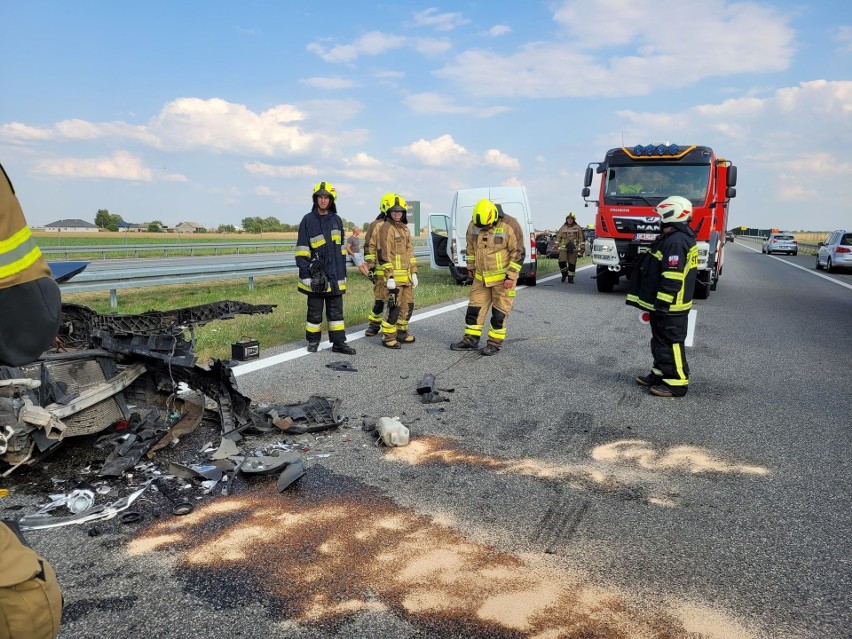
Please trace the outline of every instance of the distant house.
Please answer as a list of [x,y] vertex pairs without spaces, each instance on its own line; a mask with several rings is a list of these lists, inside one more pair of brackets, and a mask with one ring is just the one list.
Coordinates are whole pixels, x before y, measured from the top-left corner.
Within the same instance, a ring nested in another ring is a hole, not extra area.
[[200,230],[206,230],[206,227],[202,224],[197,223],[193,222],[181,222],[174,227],[173,228],[173,232],[178,233],[194,233]]
[[63,219],[44,226],[44,231],[63,232],[88,232],[97,233],[100,229],[95,225],[80,219]]
[[119,232],[135,232],[146,231],[149,225],[145,224],[140,224],[128,222],[122,220],[117,223],[117,227]]

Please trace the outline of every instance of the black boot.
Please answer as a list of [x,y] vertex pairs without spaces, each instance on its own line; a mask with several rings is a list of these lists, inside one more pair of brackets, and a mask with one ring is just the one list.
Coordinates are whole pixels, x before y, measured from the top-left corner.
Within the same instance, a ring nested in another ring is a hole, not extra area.
[[356,350],[350,346],[345,342],[341,342],[339,343],[334,343],[332,346],[332,352],[337,353],[343,354],[352,355],[356,354]]
[[662,383],[662,378],[652,372],[645,376],[639,376],[635,377],[635,382],[642,386],[654,386]]
[[478,350],[478,340],[474,341],[475,340],[464,337],[461,341],[454,343],[450,344],[450,349],[455,351]]

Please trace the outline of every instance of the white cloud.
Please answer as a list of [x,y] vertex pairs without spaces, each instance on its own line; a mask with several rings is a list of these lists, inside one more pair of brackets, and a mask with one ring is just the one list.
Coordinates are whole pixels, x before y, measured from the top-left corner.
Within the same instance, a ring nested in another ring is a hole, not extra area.
[[161,141],[163,145],[172,149],[197,147],[237,153],[288,154],[305,153],[316,141],[316,136],[305,133],[293,124],[304,119],[305,115],[293,106],[285,104],[277,105],[261,113],[255,113],[242,104],[231,103],[221,99],[180,98],[171,102],[151,121],[149,128]]
[[496,149],[488,149],[483,155],[483,162],[485,166],[495,168],[502,170],[516,170],[520,169],[520,163],[518,159],[507,155]]
[[414,15],[415,26],[424,26],[431,27],[438,31],[450,31],[469,23],[471,21],[464,18],[463,14],[456,12],[438,13],[437,8],[429,8]]
[[[170,151],[197,148],[241,154],[296,155],[315,150],[315,145],[325,143],[323,135],[307,133],[295,124],[305,119],[306,115],[293,105],[281,104],[257,114],[241,104],[231,103],[221,99],[181,98],[168,103],[146,126],[132,125],[122,121],[106,122],[90,122],[78,119],[63,120],[50,127],[32,127],[17,123],[0,125],[0,139],[16,142],[30,142],[47,140],[70,141],[109,139],[126,141],[133,140],[154,148]],[[337,113],[346,112],[338,107]]]
[[328,90],[336,90],[352,88],[360,85],[353,80],[337,77],[314,77],[300,80],[302,84],[316,88]]
[[243,164],[245,169],[249,174],[267,177],[274,177],[293,178],[312,177],[318,175],[319,171],[314,167],[309,165],[289,166],[272,165],[260,162],[252,162]]
[[89,159],[77,158],[61,158],[42,160],[36,163],[33,169],[33,174],[57,177],[80,178],[99,178],[149,182],[155,178],[152,170],[146,167],[141,159],[125,151],[117,151],[110,156]]
[[491,37],[498,37],[509,33],[513,30],[507,25],[495,25],[489,29],[487,33]]
[[351,158],[344,158],[344,164],[348,166],[357,167],[374,167],[379,166],[381,162],[364,152],[359,152]]
[[307,50],[314,53],[327,62],[334,62],[351,63],[363,55],[375,56],[396,48],[400,48],[406,44],[406,38],[399,36],[378,31],[373,31],[363,35],[352,43],[347,45],[336,45],[328,49],[317,43],[308,44]]
[[[452,80],[463,90],[475,95],[511,95],[537,98],[575,96],[645,95],[661,87],[670,88],[688,86],[706,77],[722,77],[734,74],[781,71],[787,68],[795,51],[794,32],[788,25],[789,19],[775,9],[750,3],[727,3],[722,0],[712,0],[702,3],[665,3],[654,0],[638,0],[629,4],[618,0],[573,0],[562,3],[553,18],[566,31],[566,37],[550,41],[530,42],[508,54],[487,50],[466,50],[436,72],[437,76]],[[491,81],[493,77],[512,78],[511,83]]]
[[261,185],[254,188],[253,192],[257,195],[264,197],[270,197],[277,198],[281,195],[279,192],[275,191],[269,187],[264,185]]
[[499,106],[489,107],[484,109],[471,106],[464,106],[456,104],[453,98],[431,92],[418,93],[405,96],[403,102],[412,112],[422,114],[455,114],[464,115],[469,114],[481,118],[488,118],[511,110],[511,107]]
[[476,162],[476,158],[466,149],[455,142],[451,135],[446,134],[432,140],[421,139],[399,150],[402,154],[413,157],[428,166],[473,166]]
[[411,41],[411,47],[419,53],[427,57],[437,57],[452,49],[452,44],[445,40],[419,38]]
[[844,53],[848,53],[852,52],[852,26],[844,25],[836,28],[831,39],[838,43],[838,51]]

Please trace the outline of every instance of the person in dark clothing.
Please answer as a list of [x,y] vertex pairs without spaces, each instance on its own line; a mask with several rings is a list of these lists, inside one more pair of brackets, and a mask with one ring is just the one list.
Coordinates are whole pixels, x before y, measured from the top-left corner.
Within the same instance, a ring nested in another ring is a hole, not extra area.
[[652,333],[651,346],[653,364],[650,375],[635,377],[636,383],[649,388],[651,394],[662,397],[683,397],[688,391],[689,369],[684,348],[688,327],[688,314],[692,306],[692,299],[697,272],[698,256],[694,233],[688,224],[692,214],[692,203],[682,196],[671,196],[662,201],[655,209],[661,220],[661,234],[647,252],[642,254],[631,279],[626,303],[650,312],[650,324]]
[[299,227],[295,257],[299,273],[298,290],[307,296],[306,338],[308,352],[317,352],[321,340],[322,320],[324,306],[328,323],[328,333],[333,352],[354,355],[357,351],[346,343],[343,307],[343,295],[346,289],[346,250],[343,242],[344,232],[342,219],[337,215],[335,189],[329,182],[320,182],[313,187],[313,209],[303,217]]

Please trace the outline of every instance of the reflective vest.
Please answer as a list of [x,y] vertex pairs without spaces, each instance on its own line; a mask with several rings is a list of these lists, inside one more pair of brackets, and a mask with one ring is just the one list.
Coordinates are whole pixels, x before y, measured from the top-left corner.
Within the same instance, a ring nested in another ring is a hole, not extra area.
[[497,286],[507,279],[518,280],[525,254],[524,240],[520,232],[520,226],[512,216],[504,215],[493,225],[483,228],[476,227],[473,223],[469,224],[466,237],[467,249],[466,259],[467,267],[475,271],[475,279],[480,280],[487,287]]
[[24,217],[23,212],[12,185],[1,164],[0,166],[0,228],[0,288],[7,288],[20,284],[51,276],[51,271],[33,237]]

